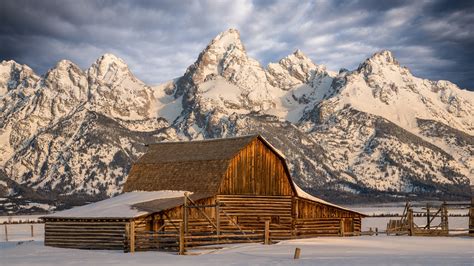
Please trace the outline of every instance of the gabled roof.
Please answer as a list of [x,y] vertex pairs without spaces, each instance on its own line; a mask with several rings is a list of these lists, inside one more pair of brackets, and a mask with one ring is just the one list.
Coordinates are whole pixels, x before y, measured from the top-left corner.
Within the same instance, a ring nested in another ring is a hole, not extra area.
[[[284,167],[294,194],[296,196],[344,210],[353,211],[337,205],[332,204],[310,195],[297,187],[291,179],[291,175],[284,155],[270,144],[266,139],[259,135],[250,135],[239,137],[180,142],[164,142],[148,145],[149,149],[132,167],[122,191],[127,192],[140,190],[145,191],[175,190],[184,191],[190,191],[198,195],[212,196],[217,193],[225,173],[227,171],[230,160],[255,139],[259,139],[280,158]],[[160,199],[137,205],[140,209],[159,211],[172,205],[178,206],[182,204],[182,197],[173,199]]]
[[229,162],[240,150],[244,148],[252,141],[257,138],[264,139],[257,135],[248,135],[250,136],[195,141],[177,142],[163,142],[149,145],[148,151],[133,165],[123,189],[124,192],[139,190],[153,191],[164,190],[183,190],[213,195],[217,193],[223,177],[228,167]]
[[258,137],[258,135],[250,135],[246,136],[238,137],[215,139],[201,140],[196,141],[174,142],[163,142],[151,144],[148,145],[148,150],[137,162],[137,164],[149,164],[175,162],[204,161],[212,161],[227,160],[231,159],[242,149],[254,139]]

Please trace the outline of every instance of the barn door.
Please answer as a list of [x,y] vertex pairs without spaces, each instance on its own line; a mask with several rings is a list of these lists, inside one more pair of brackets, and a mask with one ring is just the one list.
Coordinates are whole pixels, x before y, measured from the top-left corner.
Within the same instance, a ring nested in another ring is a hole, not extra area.
[[344,232],[352,232],[350,233],[354,232],[354,223],[353,218],[345,218],[344,221]]

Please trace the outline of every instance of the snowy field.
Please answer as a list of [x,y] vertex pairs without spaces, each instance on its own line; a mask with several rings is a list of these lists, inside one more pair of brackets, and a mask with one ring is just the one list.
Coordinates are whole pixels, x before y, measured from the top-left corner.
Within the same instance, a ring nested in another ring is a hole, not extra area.
[[[132,254],[119,251],[99,251],[77,250],[45,247],[42,241],[20,242],[0,242],[0,265],[345,265],[349,264],[356,265],[474,265],[474,242],[472,238],[466,237],[410,237],[364,236],[356,237],[338,238],[334,237],[284,241],[274,245],[267,246],[260,244],[249,244],[229,245],[222,249],[212,252],[206,250],[207,254],[197,255],[178,256],[173,253],[159,252],[139,252]],[[299,260],[294,260],[293,255],[296,247],[301,248],[301,256]]]
[[[290,265],[343,265],[348,264],[363,265],[474,265],[474,239],[470,237],[421,237],[393,236],[389,237],[384,235],[340,238],[336,237],[329,237],[284,241],[275,245],[267,246],[259,244],[249,244],[227,245],[222,249],[211,251],[205,250],[202,255],[194,256],[178,256],[174,253],[160,252],[138,252],[134,254],[124,253],[120,251],[97,251],[79,250],[44,247],[44,241],[43,224],[34,224],[34,231],[35,237],[31,238],[30,224],[13,224],[8,226],[9,236],[9,242],[5,242],[4,225],[0,225],[0,265],[131,265]],[[293,260],[294,251],[296,247],[301,248],[301,256],[299,260]],[[364,218],[364,223],[372,223],[374,219],[387,219],[385,218]],[[463,217],[453,217],[458,219]]]
[[[44,224],[34,224],[34,238],[31,237],[31,224],[7,224],[9,242],[5,241],[4,225],[0,224],[0,266],[13,265],[344,265],[348,264],[359,265],[474,265],[474,238],[457,236],[447,237],[425,237],[387,236],[383,235],[339,238],[340,237],[326,237],[298,240],[283,241],[277,244],[268,246],[256,244],[221,245],[222,249],[210,250],[190,251],[203,254],[197,255],[178,256],[174,253],[162,252],[139,252],[132,254],[115,251],[96,251],[53,248],[44,246]],[[384,230],[389,217],[371,217],[363,219],[363,230],[366,231],[370,227]],[[468,217],[449,217],[450,228],[467,228]],[[301,248],[301,256],[299,260],[294,260],[293,255],[296,247]],[[34,220],[35,217],[12,217],[16,220]],[[427,218],[417,217],[417,223],[421,225]],[[6,217],[0,217],[0,221],[4,221]]]

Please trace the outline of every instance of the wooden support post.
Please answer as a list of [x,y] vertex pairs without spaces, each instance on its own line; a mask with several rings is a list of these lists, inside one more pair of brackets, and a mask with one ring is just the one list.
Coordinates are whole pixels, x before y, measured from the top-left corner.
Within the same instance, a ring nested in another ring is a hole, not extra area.
[[10,241],[8,239],[8,231],[6,223],[4,226],[5,232],[5,238],[6,242]]
[[125,229],[124,244],[123,249],[124,253],[129,252],[129,246],[128,247],[127,244],[129,245],[130,242],[130,233],[129,235],[130,229],[129,231],[130,227],[128,222],[126,225],[125,223]]
[[301,250],[300,248],[295,248],[294,259],[299,259],[300,258]]
[[345,233],[344,231],[345,227],[344,229],[345,226],[344,225],[345,219],[343,218],[341,218],[340,223],[340,236],[343,237]]
[[269,245],[270,243],[270,222],[271,221],[267,220],[266,219],[265,224],[264,239],[264,243],[265,245]]
[[428,202],[426,206],[427,214],[427,223],[426,228],[429,229],[430,229],[431,218],[430,215],[430,206]]
[[449,232],[449,220],[447,206],[445,201],[442,206],[441,218],[442,222],[442,230]]
[[129,229],[129,238],[130,252],[133,253],[135,252],[135,223],[136,222],[132,221],[128,224],[130,224]]
[[219,235],[220,235],[220,205],[219,200],[216,199],[215,216],[216,214],[216,234]]
[[413,210],[410,208],[407,213],[408,217],[408,223],[409,229],[408,227],[409,231],[409,235],[412,236],[414,235],[414,223],[413,214]]
[[31,225],[31,236],[33,239],[34,235],[34,228],[32,227],[34,227],[32,223]]
[[184,233],[187,233],[188,225],[188,194],[186,191],[184,194],[183,217],[184,227]]
[[184,222],[180,222],[179,229],[179,255],[185,255],[185,237],[184,226]]

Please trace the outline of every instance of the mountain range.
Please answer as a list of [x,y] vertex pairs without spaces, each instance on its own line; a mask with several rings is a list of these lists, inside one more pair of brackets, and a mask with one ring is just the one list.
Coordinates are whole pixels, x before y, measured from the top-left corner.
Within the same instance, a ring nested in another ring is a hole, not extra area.
[[462,89],[448,81],[433,81],[416,77],[407,68],[400,65],[390,51],[381,51],[368,58],[353,70],[342,69],[338,72],[328,71],[325,66],[316,64],[299,50],[265,67],[248,55],[236,29],[230,29],[215,37],[182,76],[159,85],[148,85],[136,78],[123,60],[112,54],[103,55],[85,71],[69,60],[63,60],[41,77],[30,68],[13,61],[3,61],[0,65],[0,191],[1,213],[26,213],[58,209],[106,198],[120,193],[132,163],[146,151],[146,144],[161,141],[191,140],[226,137],[260,133],[285,154],[295,182],[307,191],[317,196],[340,203],[421,199],[452,200],[466,199],[470,194],[469,185],[474,179],[474,92]]

